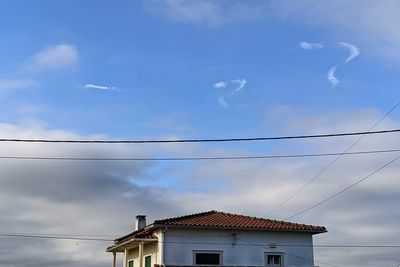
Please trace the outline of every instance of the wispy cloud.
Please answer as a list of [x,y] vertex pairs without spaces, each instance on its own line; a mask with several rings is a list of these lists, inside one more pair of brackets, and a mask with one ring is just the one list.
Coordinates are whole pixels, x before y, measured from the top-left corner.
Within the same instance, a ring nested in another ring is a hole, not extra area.
[[247,82],[245,79],[238,79],[237,80],[233,80],[230,82],[234,83],[237,83],[238,85],[238,87],[233,90],[231,94],[241,91],[243,89]]
[[[337,86],[339,84],[339,80],[336,76],[336,72],[338,68],[350,62],[351,61],[360,54],[360,49],[356,46],[350,43],[344,42],[337,42],[336,44],[348,50],[350,54],[343,63],[332,66],[329,70],[327,74],[327,78],[333,87]],[[321,43],[311,43],[303,41],[299,43],[299,45],[302,49],[307,50],[315,50],[324,48],[324,45]]]
[[304,41],[303,41],[299,43],[299,45],[302,49],[307,50],[313,50],[320,49],[324,47],[322,43],[311,43]]
[[86,84],[85,83],[84,88],[100,90],[107,91],[118,91],[120,90],[116,87],[107,86],[101,85],[97,85],[89,83],[90,84]]
[[350,43],[342,42],[338,42],[337,44],[349,50],[350,54],[348,58],[346,59],[345,63],[347,63],[354,59],[356,57],[360,54],[360,49],[354,45]]
[[218,97],[217,101],[222,107],[227,108],[229,107],[229,105],[225,99],[237,93],[242,90],[245,86],[247,82],[245,79],[234,79],[236,80],[232,80],[229,82],[224,82],[222,81],[214,84],[214,87],[219,89],[226,88],[229,83],[233,84],[237,84],[237,87],[236,87],[229,93],[223,96]]
[[27,79],[0,79],[0,92],[22,89],[30,87],[37,85],[37,82],[33,80]]
[[147,9],[151,11],[162,15],[168,19],[177,22],[199,24],[210,26],[212,27],[219,26],[229,23],[240,21],[252,20],[264,17],[267,12],[267,5],[258,2],[254,3],[245,2],[225,1],[201,0],[203,1],[191,0],[149,0],[144,2]]
[[77,50],[74,45],[68,44],[60,44],[56,45],[47,47],[30,57],[26,63],[24,64],[24,68],[30,71],[59,70],[62,69],[70,69],[75,68],[79,60],[79,54]]
[[217,83],[216,84],[215,82],[214,87],[219,89],[224,88],[226,87],[227,83],[222,81]]
[[344,62],[340,64],[334,66],[330,68],[327,75],[327,79],[331,82],[333,88],[339,84],[339,80],[336,77],[336,72],[338,68],[339,67],[344,65],[350,62],[351,61],[360,54],[360,49],[354,45],[350,43],[342,42],[338,42],[337,44],[348,50],[350,54]]
[[339,82],[339,80],[335,77],[335,73],[337,68],[337,66],[332,66],[334,67],[330,68],[327,74],[327,78],[331,83],[334,88]]

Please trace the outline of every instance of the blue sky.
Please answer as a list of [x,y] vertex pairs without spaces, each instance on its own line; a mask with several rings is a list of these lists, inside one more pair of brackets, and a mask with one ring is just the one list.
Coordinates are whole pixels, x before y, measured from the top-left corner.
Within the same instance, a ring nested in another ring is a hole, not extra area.
[[[383,109],[393,103],[392,99],[396,96],[397,68],[390,68],[373,56],[357,39],[328,32],[283,19],[266,17],[250,20],[239,20],[220,25],[170,21],[146,4],[133,1],[121,1],[117,4],[103,1],[69,2],[46,2],[21,4],[5,1],[2,8],[3,12],[18,15],[10,17],[2,15],[2,41],[1,70],[3,79],[30,79],[36,82],[36,86],[8,94],[2,112],[4,120],[14,123],[32,114],[10,114],[10,110],[14,110],[26,105],[45,107],[50,111],[34,116],[47,122],[51,127],[71,129],[84,134],[101,133],[109,136],[128,137],[170,134],[182,136],[240,136],[244,128],[259,135],[269,133],[275,129],[260,130],[260,124],[268,109],[275,106],[306,107],[310,112],[350,110],[365,107]],[[27,72],[21,67],[29,58],[43,50],[65,43],[77,51],[77,60],[63,69]],[[348,51],[335,45],[339,40],[352,43],[361,49],[360,57],[339,69],[337,75],[341,82],[333,89],[326,78],[326,73],[331,66],[343,62],[348,55]],[[246,78],[247,83],[244,89],[238,94],[229,98],[230,108],[222,108],[215,99],[229,92],[233,87],[219,90],[213,87],[215,82]],[[190,133],[173,129],[151,129],[149,125],[163,119],[173,121],[195,131]],[[301,41],[322,43],[327,47],[317,51],[305,51],[298,46]],[[91,90],[83,87],[87,83],[116,87],[120,91],[109,91]]]
[[[121,139],[208,138],[266,136],[367,130],[399,100],[400,36],[398,32],[400,4],[396,1],[258,1],[160,0],[138,1],[3,1],[0,5],[0,137],[73,139],[98,138]],[[154,161],[145,163],[96,163],[30,162],[21,166],[21,162],[0,162],[3,175],[0,199],[12,205],[0,205],[0,212],[8,215],[3,224],[6,232],[72,233],[71,229],[90,234],[125,234],[135,213],[146,213],[153,219],[212,209],[262,216],[330,162],[332,158],[277,161],[162,163]],[[399,203],[395,165],[378,179],[336,202],[296,219],[301,222],[326,225],[330,232],[316,240],[323,243],[346,243],[368,237],[370,242],[392,242],[400,214],[391,210]],[[20,144],[2,144],[3,155],[127,157],[247,155],[306,152],[342,152],[353,142],[352,138],[328,140],[209,145],[115,146]],[[336,191],[386,161],[390,156],[371,155],[340,160],[328,173],[273,216],[281,218],[301,209]],[[55,258],[68,256],[62,266],[73,266],[78,262],[87,266],[108,266],[109,258],[101,244],[84,246],[87,255],[71,249],[69,242],[37,243],[51,250]],[[318,250],[315,258],[342,266],[388,266],[397,260],[396,251],[381,251],[380,257],[372,258],[366,251],[346,252],[338,259],[338,251]],[[20,241],[0,239],[0,250],[21,249],[40,266],[54,266],[54,259],[29,248]],[[396,134],[385,137],[366,137],[354,150],[397,148]],[[400,127],[399,111],[394,111],[377,129]],[[383,230],[370,208],[378,211],[387,224]],[[10,256],[2,264],[8,267],[23,264]],[[333,66],[338,83],[334,85],[326,77]],[[300,42],[307,42],[313,49],[302,49]],[[83,218],[78,223],[67,215]],[[351,48],[358,52],[349,60]],[[226,106],[217,100],[225,96]],[[103,222],[93,227],[94,220]],[[348,210],[354,206],[358,213]]]

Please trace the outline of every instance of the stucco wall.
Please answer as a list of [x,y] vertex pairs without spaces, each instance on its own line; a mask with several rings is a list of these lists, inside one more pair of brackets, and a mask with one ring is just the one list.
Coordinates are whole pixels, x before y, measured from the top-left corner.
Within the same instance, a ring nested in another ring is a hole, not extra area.
[[[265,266],[265,252],[280,252],[284,253],[284,267],[314,267],[313,258],[312,235],[307,233],[281,232],[231,231],[205,230],[192,230],[188,229],[184,230],[170,228],[165,232],[164,239],[164,265],[193,265],[193,251],[200,250],[209,250],[222,251],[223,255],[223,265],[250,266]],[[302,246],[279,246],[279,244],[294,244]],[[270,243],[278,244],[277,248],[269,248]],[[233,239],[233,234],[236,234],[236,245],[232,245]],[[259,244],[263,244],[266,246],[256,246],[250,245],[247,243]],[[219,243],[217,244],[200,244],[202,243]]]

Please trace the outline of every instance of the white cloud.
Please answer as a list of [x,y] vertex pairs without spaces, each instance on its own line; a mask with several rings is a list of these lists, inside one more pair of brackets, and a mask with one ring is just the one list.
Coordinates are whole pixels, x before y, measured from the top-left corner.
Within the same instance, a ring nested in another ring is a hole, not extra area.
[[94,89],[108,91],[106,90],[113,91],[119,91],[119,89],[115,87],[101,85],[89,84],[85,84],[84,87],[90,89]]
[[227,108],[229,107],[229,104],[226,102],[225,97],[226,96],[221,96],[220,98],[219,96],[217,100],[218,102],[222,107]]
[[216,84],[215,82],[214,87],[219,89],[224,88],[226,87],[227,83],[222,81],[217,83]]
[[38,85],[37,84],[37,82],[33,80],[25,79],[0,79],[0,92],[15,90],[27,88]]
[[400,8],[400,1],[394,0],[375,1],[373,0],[360,1],[354,0],[350,1],[340,0],[314,1],[315,0],[292,1],[285,0],[271,2],[270,9],[274,14],[285,20],[294,20],[308,26],[316,27],[329,32],[338,38],[351,40],[355,42],[362,43],[368,53],[372,55],[383,56],[385,60],[400,61],[400,34],[397,25],[400,25],[400,16],[398,16]]
[[336,78],[335,74],[337,67],[338,66],[334,66],[330,68],[327,74],[327,78],[334,88],[336,86],[339,84],[339,80]]
[[30,59],[26,62],[24,66],[27,70],[35,72],[47,70],[51,70],[72,69],[78,64],[79,58],[79,54],[77,50],[74,45],[68,44],[60,44],[56,45],[47,47],[30,57]]
[[237,87],[236,87],[229,93],[223,96],[219,97],[218,98],[217,100],[220,105],[225,108],[228,108],[229,106],[228,101],[227,103],[226,98],[230,97],[235,94],[242,90],[245,86],[247,82],[245,79],[234,79],[236,80],[232,80],[229,82],[221,82],[223,81],[214,84],[214,87],[219,89],[226,88],[230,83],[233,84],[237,84]]
[[338,68],[339,67],[344,65],[348,63],[360,54],[360,49],[354,45],[349,43],[343,42],[338,42],[337,44],[347,49],[349,49],[348,50],[350,54],[342,64],[339,64],[334,66],[330,68],[327,75],[327,79],[331,82],[333,88],[339,84],[339,80],[336,78],[335,74]]
[[307,50],[313,50],[320,49],[324,47],[322,43],[311,43],[303,41],[304,42],[300,42],[299,45],[302,49]]
[[360,53],[360,49],[354,45],[350,43],[344,42],[338,42],[337,44],[349,50],[350,54],[348,58],[346,59],[345,63],[347,63],[354,59],[355,57],[359,56]]
[[233,83],[237,83],[238,85],[238,87],[234,89],[233,93],[235,93],[241,91],[243,89],[247,82],[245,79],[236,79],[238,80],[234,80],[230,81]]

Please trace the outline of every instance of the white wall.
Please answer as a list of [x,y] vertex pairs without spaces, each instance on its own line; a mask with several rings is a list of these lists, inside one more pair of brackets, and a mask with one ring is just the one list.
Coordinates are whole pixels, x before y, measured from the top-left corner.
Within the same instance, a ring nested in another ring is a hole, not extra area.
[[[284,267],[314,267],[313,258],[312,235],[307,233],[283,232],[230,231],[206,230],[195,230],[185,229],[187,230],[169,228],[165,233],[164,238],[164,261],[165,265],[193,265],[193,251],[198,250],[214,250],[223,252],[223,265],[250,266],[265,266],[265,252],[284,252]],[[265,247],[261,246],[239,245],[247,242],[257,244],[265,244]],[[234,232],[236,233],[237,241],[237,245],[232,245]],[[274,243],[278,244],[277,248],[269,248],[269,243]],[[303,246],[278,246],[280,244],[294,244]],[[222,244],[189,244],[191,243],[224,243]],[[172,242],[184,242],[185,244],[170,243]]]

